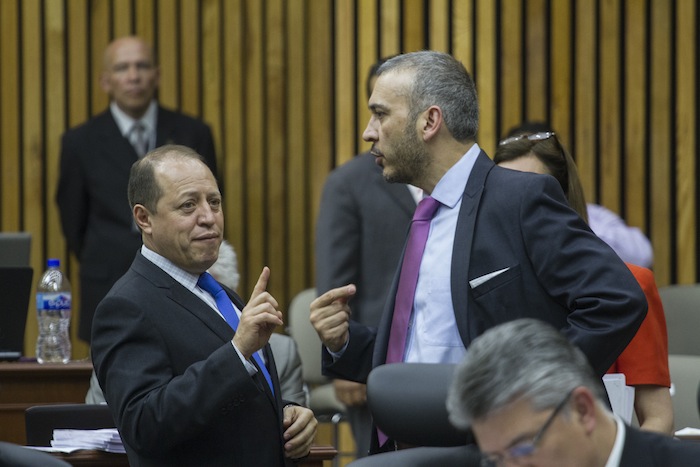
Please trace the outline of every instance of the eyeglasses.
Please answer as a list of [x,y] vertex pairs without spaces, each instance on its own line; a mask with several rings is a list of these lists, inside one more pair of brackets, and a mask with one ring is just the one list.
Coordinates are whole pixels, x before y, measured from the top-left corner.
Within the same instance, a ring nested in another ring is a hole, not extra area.
[[504,139],[499,142],[499,146],[503,146],[508,144],[519,140],[526,139],[530,141],[539,141],[548,139],[556,135],[554,132],[537,132],[539,133],[527,134],[522,134],[510,137]]
[[565,398],[559,403],[540,429],[530,441],[520,443],[505,450],[505,454],[497,453],[482,455],[481,463],[481,467],[495,467],[504,465],[505,460],[508,459],[517,463],[521,459],[534,453],[538,444],[541,440],[549,427],[553,422],[556,417],[561,411],[569,400],[573,392],[573,389],[567,393]]

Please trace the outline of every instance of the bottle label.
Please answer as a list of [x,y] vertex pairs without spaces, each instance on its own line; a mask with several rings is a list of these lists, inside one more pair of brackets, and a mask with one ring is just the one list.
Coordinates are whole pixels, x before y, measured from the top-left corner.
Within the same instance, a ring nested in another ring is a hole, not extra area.
[[64,310],[71,309],[71,293],[38,293],[36,298],[37,300],[37,309],[39,310],[43,309],[54,310]]

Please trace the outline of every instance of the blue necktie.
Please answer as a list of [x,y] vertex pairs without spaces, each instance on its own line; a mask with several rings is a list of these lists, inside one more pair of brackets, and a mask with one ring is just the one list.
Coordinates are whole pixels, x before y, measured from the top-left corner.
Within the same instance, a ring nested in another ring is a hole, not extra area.
[[[230,299],[222,287],[209,273],[206,272],[200,275],[197,285],[202,289],[212,295],[215,299],[218,309],[224,317],[227,322],[235,331],[239,323],[239,319],[237,314]],[[274,392],[272,381],[268,370],[258,352],[254,352],[253,357],[263,374],[273,394]]]

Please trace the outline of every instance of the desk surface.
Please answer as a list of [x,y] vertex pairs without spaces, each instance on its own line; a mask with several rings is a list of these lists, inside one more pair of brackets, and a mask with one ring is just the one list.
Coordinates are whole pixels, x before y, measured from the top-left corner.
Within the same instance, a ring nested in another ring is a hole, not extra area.
[[22,445],[26,444],[24,412],[30,406],[46,404],[67,403],[84,403],[92,370],[92,363],[85,361],[75,361],[64,364],[41,364],[34,362],[0,362],[0,440]]
[[[73,466],[102,467],[128,467],[128,462],[126,454],[118,454],[101,451],[91,450],[80,450],[69,454],[63,453],[50,453],[55,457],[59,458],[67,462]],[[331,446],[312,446],[309,456],[297,464],[302,467],[323,467],[323,460],[332,460],[337,454],[337,450]]]

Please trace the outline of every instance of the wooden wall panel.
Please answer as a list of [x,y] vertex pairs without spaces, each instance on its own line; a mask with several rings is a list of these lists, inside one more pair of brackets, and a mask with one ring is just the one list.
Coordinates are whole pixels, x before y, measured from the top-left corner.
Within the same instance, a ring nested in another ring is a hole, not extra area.
[[[676,215],[678,220],[676,237],[677,247],[677,282],[682,283],[696,282],[696,248],[697,234],[696,187],[698,180],[696,168],[697,147],[696,143],[697,117],[697,85],[697,45],[696,2],[692,0],[681,0],[676,7],[677,22],[675,43],[677,48],[675,68],[676,72],[676,100],[677,112],[676,129],[677,167],[675,179],[677,203]],[[695,37],[696,41],[688,40],[689,37]]]
[[[224,198],[226,237],[238,251],[242,295],[247,297],[263,265],[272,266],[271,290],[284,307],[296,293],[314,284],[314,228],[322,186],[329,171],[370,146],[360,139],[369,117],[365,87],[366,71],[380,57],[428,47],[453,53],[475,77],[481,105],[480,145],[490,154],[505,130],[527,119],[548,119],[576,159],[588,199],[606,205],[646,232],[653,241],[658,285],[698,281],[698,115],[697,4],[692,0],[556,0],[288,0],[7,0],[0,2],[0,169],[0,229],[33,232],[32,265],[40,273],[48,256],[61,257],[77,292],[79,264],[54,234],[59,219],[54,200],[62,132],[107,108],[108,100],[99,84],[104,48],[114,37],[135,33],[153,42],[161,71],[160,100],[164,105],[202,117],[214,130]],[[32,355],[36,329],[33,310],[28,310],[27,353]],[[86,357],[88,348],[76,342],[74,357]],[[76,292],[75,320],[80,315]]]

